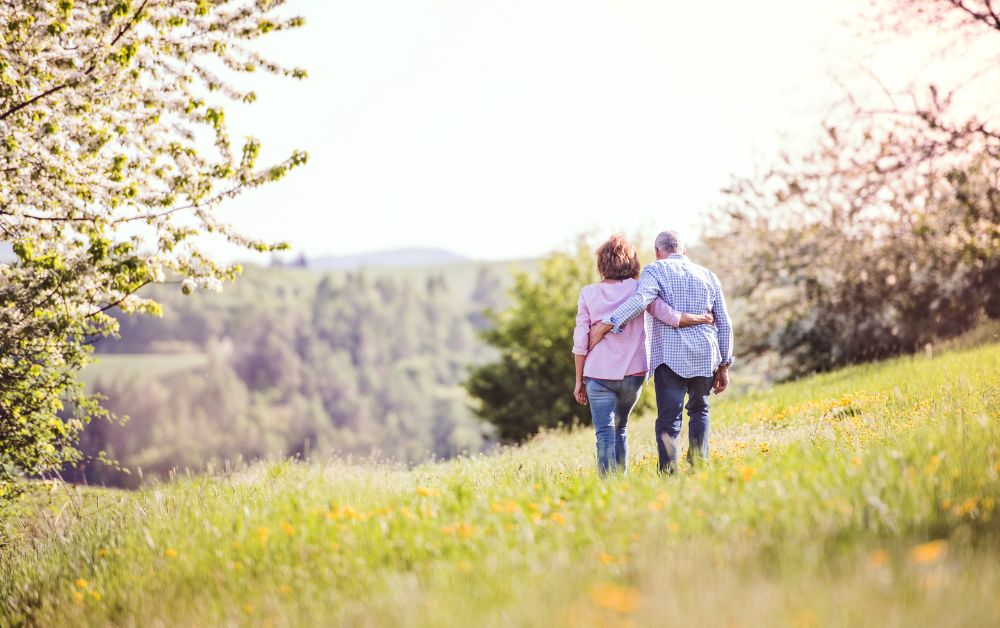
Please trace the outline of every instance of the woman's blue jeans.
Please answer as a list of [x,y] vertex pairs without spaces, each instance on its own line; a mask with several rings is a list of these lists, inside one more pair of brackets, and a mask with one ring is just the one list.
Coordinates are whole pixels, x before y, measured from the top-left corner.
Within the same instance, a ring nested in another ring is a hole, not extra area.
[[621,380],[612,380],[589,378],[584,378],[589,404],[596,433],[596,446],[598,471],[602,476],[616,469],[626,470],[628,452],[626,435],[628,418],[638,399],[645,376],[627,376]]

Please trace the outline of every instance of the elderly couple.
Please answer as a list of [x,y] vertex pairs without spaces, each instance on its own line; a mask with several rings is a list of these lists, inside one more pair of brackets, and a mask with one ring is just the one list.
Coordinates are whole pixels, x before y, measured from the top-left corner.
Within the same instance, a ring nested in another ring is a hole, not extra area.
[[616,469],[625,470],[628,454],[626,433],[628,419],[648,375],[653,377],[658,412],[655,427],[660,473],[673,473],[677,467],[678,438],[682,424],[682,411],[686,406],[689,425],[688,463],[693,467],[709,456],[709,394],[723,392],[728,384],[728,370],[733,360],[733,334],[720,283],[715,274],[689,260],[677,233],[664,230],[655,240],[656,260],[642,269],[641,277],[636,249],[622,236],[614,236],[597,249],[597,265],[602,281],[583,287],[579,298],[573,348],[576,364],[575,399],[582,404],[589,404],[595,429],[598,470],[602,475]]

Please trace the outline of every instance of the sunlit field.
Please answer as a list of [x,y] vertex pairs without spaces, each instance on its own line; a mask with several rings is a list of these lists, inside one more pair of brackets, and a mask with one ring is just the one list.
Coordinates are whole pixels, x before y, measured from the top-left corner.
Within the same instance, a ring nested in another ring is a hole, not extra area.
[[669,478],[657,477],[651,416],[635,420],[629,435],[633,460],[628,476],[602,480],[595,473],[591,430],[546,433],[524,447],[408,469],[376,462],[280,463],[188,477],[132,493],[52,487],[47,496],[34,496],[3,522],[5,545],[0,561],[0,624],[73,625],[465,625],[980,626],[1000,624],[1000,345],[993,345],[852,368],[740,397],[719,397],[714,407],[712,468]]
[[111,354],[101,355],[97,362],[82,371],[81,380],[90,385],[103,378],[108,380],[132,376],[156,378],[163,377],[172,373],[199,368],[209,363],[206,354],[193,353],[161,354]]

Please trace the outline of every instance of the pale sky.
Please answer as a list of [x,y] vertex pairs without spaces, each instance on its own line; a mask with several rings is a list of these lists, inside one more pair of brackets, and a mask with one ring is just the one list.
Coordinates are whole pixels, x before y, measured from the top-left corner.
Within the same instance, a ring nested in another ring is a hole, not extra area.
[[666,227],[693,234],[733,173],[748,173],[759,158],[772,156],[783,146],[814,134],[824,109],[843,94],[831,76],[849,73],[870,54],[845,23],[860,2],[804,2],[800,0],[727,1],[678,3],[659,0],[361,0],[290,0],[288,10],[307,18],[305,28],[267,38],[265,51],[276,60],[305,67],[311,75],[304,83],[254,76],[259,101],[251,107],[229,106],[227,116],[235,138],[251,133],[263,140],[263,159],[278,158],[297,148],[310,152],[310,163],[282,181],[229,202],[220,213],[251,235],[287,240],[309,256],[340,255],[398,247],[440,247],[481,260],[538,256],[565,245],[582,232],[654,233]]

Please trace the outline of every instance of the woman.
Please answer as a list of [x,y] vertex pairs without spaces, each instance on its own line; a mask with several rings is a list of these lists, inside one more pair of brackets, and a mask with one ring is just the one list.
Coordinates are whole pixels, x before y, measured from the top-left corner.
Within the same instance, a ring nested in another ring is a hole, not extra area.
[[[574,396],[579,403],[590,406],[595,429],[598,471],[603,475],[615,469],[625,470],[627,459],[626,429],[629,416],[637,401],[646,373],[647,365],[643,320],[637,318],[628,323],[621,334],[609,334],[592,349],[588,351],[590,325],[610,314],[634,293],[638,284],[640,266],[635,248],[622,235],[614,235],[597,249],[597,265],[602,281],[583,287],[579,298],[573,349],[576,365],[576,381]],[[679,327],[713,322],[710,314],[699,315],[683,314],[674,310],[659,297],[647,308],[649,313],[670,326]]]

